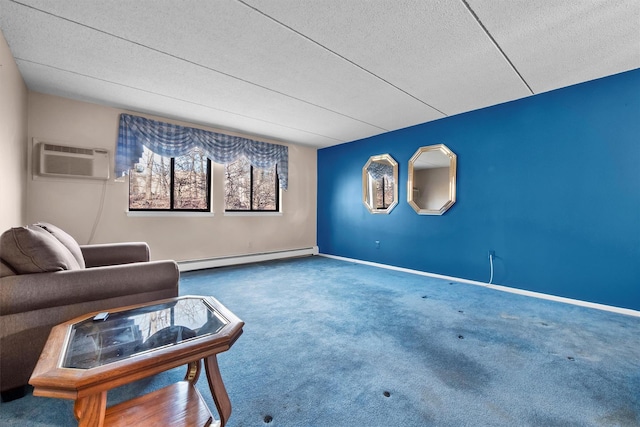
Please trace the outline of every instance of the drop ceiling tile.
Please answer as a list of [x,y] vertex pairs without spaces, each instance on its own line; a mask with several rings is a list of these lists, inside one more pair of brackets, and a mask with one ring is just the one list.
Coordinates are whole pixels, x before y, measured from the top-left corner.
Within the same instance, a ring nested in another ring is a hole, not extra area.
[[449,115],[503,102],[529,95],[529,91],[467,10],[462,2],[410,0],[390,0],[370,1],[366,0],[306,2],[291,0],[244,0],[249,4],[284,24],[306,35],[327,48],[347,58]]
[[636,0],[618,0],[614,1],[534,0],[515,2],[496,2],[492,0],[467,0],[470,5],[536,93],[563,87],[640,67],[640,2]]
[[[83,76],[75,76],[63,71],[23,61],[17,61],[20,71],[24,77],[32,82],[32,91],[94,103],[136,112],[157,115],[159,110],[163,113],[159,116],[170,119],[186,121],[198,125],[214,127],[224,130],[271,141],[292,142],[303,145],[322,147],[334,145],[343,141],[293,128],[200,105],[144,91]],[[216,127],[215,123],[225,124]],[[279,134],[281,138],[272,137]]]
[[[268,90],[211,70],[126,41],[64,20],[60,20],[30,9],[24,18],[38,30],[28,33],[13,44],[12,49],[17,59],[50,66],[80,76],[90,76],[99,81],[104,81],[190,103],[300,130],[342,142],[380,133],[384,130],[333,111]],[[46,31],[46,37],[42,37],[41,31]],[[30,88],[30,80],[25,78]]]
[[486,0],[325,0],[309,2],[294,0],[139,1],[119,0],[88,1],[74,0],[0,0],[0,27],[30,89],[285,141],[328,146],[523,97],[531,94],[465,5],[469,5],[536,93],[640,67],[640,2],[627,0],[497,2]]
[[[54,2],[31,0],[26,3],[49,13],[131,41],[137,45],[151,47],[174,59],[180,58],[187,65],[197,64],[257,86],[335,112],[376,127],[381,132],[443,117],[441,113],[296,33],[242,4],[234,1],[203,2],[199,1],[181,2],[169,1],[153,2],[153,20],[147,7],[123,1],[95,3],[83,1]],[[118,51],[105,51],[104,55],[117,58]]]

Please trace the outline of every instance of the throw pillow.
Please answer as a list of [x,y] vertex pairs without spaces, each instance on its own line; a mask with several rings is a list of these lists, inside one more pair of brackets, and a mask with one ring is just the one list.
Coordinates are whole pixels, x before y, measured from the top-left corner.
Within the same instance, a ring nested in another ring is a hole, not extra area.
[[18,274],[24,274],[81,269],[75,258],[67,248],[48,232],[37,226],[28,226],[26,227],[16,227],[6,231],[0,237],[0,246],[3,260]]
[[42,228],[50,233],[58,240],[69,250],[76,260],[81,268],[85,268],[85,263],[83,255],[79,245],[75,239],[70,235],[58,227],[52,224],[44,222],[39,222],[34,225]]

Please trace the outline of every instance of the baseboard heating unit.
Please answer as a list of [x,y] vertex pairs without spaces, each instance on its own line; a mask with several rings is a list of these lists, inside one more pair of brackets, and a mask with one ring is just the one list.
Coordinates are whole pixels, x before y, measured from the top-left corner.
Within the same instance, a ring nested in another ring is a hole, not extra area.
[[263,253],[213,258],[198,260],[180,261],[178,264],[180,272],[182,272],[226,266],[245,264],[273,260],[314,255],[318,255],[319,251],[317,246],[313,246],[315,247],[281,251],[269,252]]

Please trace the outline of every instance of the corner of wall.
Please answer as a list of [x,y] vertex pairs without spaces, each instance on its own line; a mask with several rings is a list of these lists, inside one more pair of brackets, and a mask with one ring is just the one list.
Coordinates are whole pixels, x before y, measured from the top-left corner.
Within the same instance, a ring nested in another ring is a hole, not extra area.
[[0,30],[0,85],[3,89],[0,99],[0,145],[3,154],[0,158],[0,192],[3,202],[0,211],[0,230],[4,230],[14,226],[24,224],[26,220],[27,130],[27,88],[3,34]]

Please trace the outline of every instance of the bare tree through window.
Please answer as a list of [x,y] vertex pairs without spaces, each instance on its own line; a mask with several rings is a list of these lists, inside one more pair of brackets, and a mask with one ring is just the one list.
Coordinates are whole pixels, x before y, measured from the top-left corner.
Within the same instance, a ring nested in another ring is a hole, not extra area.
[[242,157],[235,162],[225,166],[225,210],[230,211],[278,211],[279,207],[279,193],[276,169],[275,165],[268,169],[254,168],[246,158]]
[[195,149],[186,155],[174,158],[159,156],[145,147],[140,162],[129,172],[129,210],[195,210],[206,211],[210,210],[210,162],[201,150]]
[[393,189],[394,185],[393,180],[385,176],[376,180],[375,181],[375,195],[376,209],[385,209],[393,203],[394,199]]
[[207,168],[207,159],[205,155],[202,151],[195,149],[189,155],[175,158],[174,163],[174,209],[207,209],[208,194],[209,190]]

